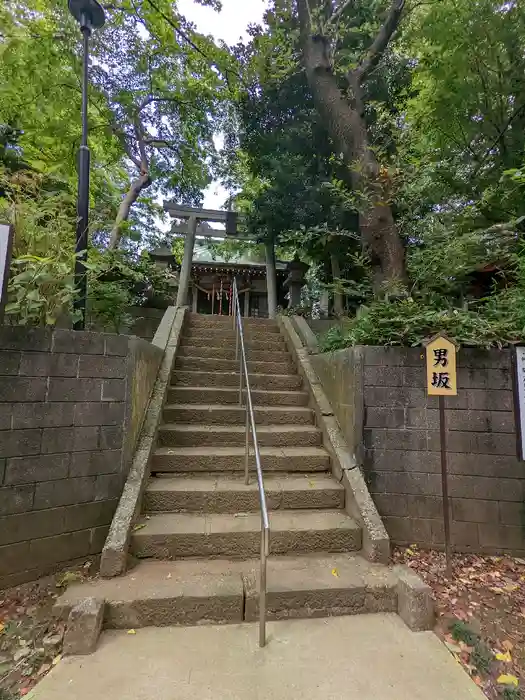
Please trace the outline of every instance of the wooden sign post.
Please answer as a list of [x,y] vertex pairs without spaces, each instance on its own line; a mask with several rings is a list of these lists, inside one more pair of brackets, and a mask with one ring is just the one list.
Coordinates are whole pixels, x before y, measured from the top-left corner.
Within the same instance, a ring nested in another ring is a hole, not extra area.
[[4,307],[7,301],[7,287],[8,283],[14,232],[12,226],[0,223],[0,323],[3,323]]
[[445,546],[447,576],[452,576],[449,497],[448,492],[448,481],[446,441],[445,406],[445,396],[457,396],[457,380],[456,359],[457,345],[443,334],[437,334],[425,344],[426,354],[427,395],[432,396],[439,396],[439,404],[440,439],[441,459],[442,485],[443,519],[444,524]]

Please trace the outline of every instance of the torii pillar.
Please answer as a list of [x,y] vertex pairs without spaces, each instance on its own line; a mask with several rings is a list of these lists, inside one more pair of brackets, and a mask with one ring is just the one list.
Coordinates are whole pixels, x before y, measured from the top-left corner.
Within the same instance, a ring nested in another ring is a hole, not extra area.
[[275,248],[273,239],[265,241],[266,265],[267,289],[267,295],[268,315],[270,319],[275,319],[277,314],[277,286],[276,273]]

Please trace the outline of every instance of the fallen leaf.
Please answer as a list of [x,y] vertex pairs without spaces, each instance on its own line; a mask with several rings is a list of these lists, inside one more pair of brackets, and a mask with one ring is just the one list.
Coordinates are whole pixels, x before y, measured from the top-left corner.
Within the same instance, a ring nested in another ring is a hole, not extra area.
[[143,524],[139,524],[134,527],[133,530],[135,532],[145,527],[146,527],[146,523],[141,523]]
[[134,629],[129,629],[127,632],[127,634],[134,635],[136,634],[136,630]]
[[504,591],[507,592],[513,592],[519,589],[520,586],[517,584],[506,584],[508,585],[504,586]]
[[507,663],[511,663],[512,659],[511,655],[509,651],[504,652],[506,653],[497,653],[495,656],[496,660]]
[[490,590],[495,593],[498,594],[503,594],[504,592],[504,590],[502,588],[498,587],[490,587]]
[[339,577],[338,570],[335,568],[333,568],[331,572],[334,577]]
[[505,685],[511,685],[515,687],[519,686],[518,685],[518,681],[517,677],[511,674],[503,674],[498,677],[497,682],[498,684]]
[[21,697],[22,697],[28,694],[30,690],[29,688],[25,687],[21,689],[20,689],[19,693]]
[[513,643],[509,640],[504,640],[502,643],[503,648],[507,651],[511,651],[514,647]]
[[5,628],[5,625],[2,623],[0,623],[0,633],[1,635]]
[[62,657],[62,655],[60,654],[53,658],[52,662],[52,666],[56,666],[60,661]]

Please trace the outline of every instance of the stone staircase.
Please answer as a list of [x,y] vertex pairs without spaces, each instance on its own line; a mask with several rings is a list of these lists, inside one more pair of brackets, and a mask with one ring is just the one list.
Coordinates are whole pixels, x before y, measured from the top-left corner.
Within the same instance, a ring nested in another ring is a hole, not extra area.
[[[176,559],[184,557],[226,557],[243,559],[258,555],[260,547],[260,521],[258,491],[253,471],[251,485],[244,485],[245,427],[245,410],[239,406],[239,383],[238,364],[235,360],[235,337],[230,318],[190,316],[184,332],[159,435],[158,447],[153,458],[152,470],[159,478],[152,480],[145,493],[143,527],[132,535],[131,550],[137,558]],[[344,490],[328,474],[330,464],[328,455],[322,446],[321,432],[313,425],[313,413],[308,407],[308,397],[286,351],[277,323],[264,320],[248,320],[245,325],[248,366],[256,411],[257,432],[271,517],[270,554],[302,554],[358,551],[361,545],[361,530],[344,511]],[[214,357],[207,356],[212,348]]]
[[[187,314],[151,466],[152,477],[144,493],[142,515],[131,535],[130,551],[139,563],[123,576],[70,587],[58,603],[67,612],[79,598],[90,596],[106,599],[105,625],[120,628],[156,625],[237,622],[257,619],[260,539],[260,511],[253,456],[251,460],[251,484],[244,485],[245,409],[239,406],[239,377],[231,318]],[[244,321],[248,363],[270,520],[270,556],[268,561],[267,592],[268,619],[323,616],[370,612],[396,612],[398,605],[398,578],[390,568],[366,561],[361,555],[362,529],[345,511],[345,489],[332,477],[331,464],[306,393],[275,321],[248,319]]]

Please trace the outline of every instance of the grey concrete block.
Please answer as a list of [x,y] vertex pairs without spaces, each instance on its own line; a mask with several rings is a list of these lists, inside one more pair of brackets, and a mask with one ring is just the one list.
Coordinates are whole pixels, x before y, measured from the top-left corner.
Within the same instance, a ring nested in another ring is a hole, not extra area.
[[434,627],[435,615],[431,587],[425,584],[422,580],[416,573],[409,568],[404,566],[395,566],[394,572],[398,579],[397,587],[398,603],[398,613],[408,627],[414,631],[419,631],[430,630]]
[[3,350],[12,350],[47,351],[51,350],[52,335],[52,331],[48,329],[24,326],[2,326],[0,329],[0,348]]
[[446,416],[446,423],[449,430],[454,431],[490,432],[499,433],[515,433],[516,429],[516,425],[513,412],[500,411],[448,410]]
[[13,429],[57,427],[73,425],[73,417],[72,408],[70,403],[54,402],[41,402],[37,403],[16,403],[12,405]]
[[42,453],[53,453],[63,451],[69,451],[74,452],[94,449],[98,449],[99,435],[99,430],[98,426],[83,427],[75,426],[76,427],[48,428],[43,429],[42,444]]
[[90,554],[95,555],[100,554],[103,548],[108,535],[109,529],[109,524],[91,529],[91,533]]
[[372,493],[388,493],[405,495],[409,494],[427,496],[437,496],[441,495],[441,476],[438,474],[429,474],[417,472],[375,472],[371,478],[371,482],[370,489]]
[[525,501],[525,481],[516,479],[507,479],[503,478],[497,479],[476,476],[452,475],[449,479],[449,493],[452,498],[467,498],[501,501],[521,502]]
[[512,376],[510,367],[499,369],[469,368],[461,367],[458,370],[457,382],[458,381],[458,390],[474,389],[512,390]]
[[36,487],[33,484],[13,487],[6,487],[0,488],[0,515],[8,515],[18,513],[26,512],[31,510],[33,506],[34,491]]
[[457,357],[458,367],[471,367],[477,369],[504,369],[508,370],[511,366],[510,350],[489,350],[473,348],[462,348]]
[[422,348],[383,347],[377,346],[364,346],[363,348],[365,365],[395,366],[398,367],[421,367],[425,360]]
[[521,550],[525,550],[525,531],[523,526],[512,526],[489,524],[478,524],[479,539],[479,543],[482,548],[486,548],[512,551]]
[[[4,403],[0,405],[0,430],[8,430],[12,428],[12,420],[13,404]],[[23,427],[34,427],[32,426],[20,426]]]
[[127,383],[125,379],[103,379],[101,399],[104,401],[124,401],[126,398],[126,391]]
[[367,386],[364,389],[364,400],[365,406],[394,407],[398,407],[409,406],[419,408],[424,407],[437,408],[438,404],[437,397],[427,397],[426,393],[423,388],[397,387]]
[[12,430],[0,431],[0,458],[38,454],[41,448],[41,430],[37,429],[29,429],[25,430]]
[[98,379],[74,378],[49,378],[48,401],[74,402],[97,401],[101,401],[102,384],[102,380]]
[[497,523],[499,519],[499,505],[497,501],[477,499],[463,499],[453,498],[452,501],[452,515],[454,520],[459,521],[464,521],[474,523]]
[[440,456],[438,452],[403,450],[370,449],[365,452],[365,465],[367,470],[376,471],[411,471],[429,473],[437,473],[441,471]]
[[20,360],[20,368],[19,373],[23,376],[49,376],[50,372],[51,362],[53,354],[49,352],[42,353],[38,352],[22,352]]
[[435,451],[439,450],[439,433],[436,431],[412,429],[394,429],[366,428],[363,432],[364,444],[367,449],[375,449],[412,451]]
[[84,530],[69,533],[65,533],[49,537],[40,538],[31,541],[30,546],[31,566],[41,567],[56,563],[67,562],[78,558],[87,556],[89,552],[91,535],[90,530]]
[[[521,503],[501,502],[498,505],[499,516],[497,520],[504,525],[521,526],[525,526],[525,504]],[[496,522],[495,520],[490,522]]]
[[440,496],[414,495],[407,495],[407,502],[408,514],[410,517],[421,518],[426,518],[430,519],[442,517],[443,512],[442,497]]
[[[511,390],[503,391],[476,389],[471,389],[467,392],[462,392],[466,398],[467,407],[474,410],[513,411],[513,395]],[[454,406],[451,399],[447,403],[451,409]]]
[[6,459],[2,458],[1,460],[0,458],[0,484],[1,486],[4,482],[5,477]]
[[30,542],[23,542],[2,546],[0,548],[0,576],[4,576],[31,568],[32,564],[29,551],[30,547]]
[[94,500],[109,500],[119,498],[121,494],[123,482],[122,477],[119,473],[114,474],[98,475],[95,482],[95,489]]
[[388,516],[403,517],[408,517],[408,501],[407,496],[399,494],[387,494],[377,493],[373,495],[373,499],[379,512],[382,517]]
[[47,385],[47,380],[44,378],[31,378],[15,376],[0,376],[0,402],[23,402],[44,401],[46,397]]
[[429,519],[410,517],[399,517],[387,516],[383,518],[385,526],[390,537],[394,543],[402,545],[415,543],[420,544],[427,544],[432,542],[432,528],[433,520]]
[[453,546],[459,547],[463,550],[466,548],[471,549],[475,551],[479,551],[479,546],[478,527],[477,523],[453,521],[451,524],[451,538]]
[[74,421],[75,425],[87,426],[94,425],[112,426],[123,425],[125,417],[126,406],[124,402],[83,402],[75,405],[74,410]]
[[448,468],[450,474],[504,478],[516,478],[518,479],[523,477],[523,464],[519,462],[516,457],[510,456],[458,453],[448,452],[447,456]]
[[62,534],[64,530],[64,515],[62,509],[50,509],[52,510],[37,511],[10,515],[0,518],[0,545],[12,544],[17,542],[28,541],[44,537]]
[[26,483],[33,483],[67,478],[70,459],[69,453],[59,453],[61,454],[40,455],[31,457],[17,457],[8,459],[7,462],[5,480],[6,485]]
[[82,477],[80,478],[69,478],[56,481],[37,483],[35,488],[34,509],[51,508],[66,505],[93,501],[95,492],[95,477]]
[[123,430],[121,426],[102,426],[100,429],[100,439],[99,448],[105,450],[116,450],[122,448],[123,436]]
[[125,335],[114,335],[106,334],[104,340],[105,341],[104,352],[105,356],[125,356],[128,354],[129,344],[129,336]]
[[[113,516],[117,503],[116,499],[109,501],[102,501],[80,504],[58,509],[63,515],[63,529],[66,531],[74,531],[109,525]],[[51,511],[41,511],[45,513]]]
[[21,353],[14,351],[0,351],[0,375],[17,375],[19,371]]
[[56,329],[53,334],[53,352],[75,353],[80,355],[87,354],[104,355],[104,335],[99,333],[93,333],[85,331],[75,331]]
[[126,368],[126,358],[121,357],[90,355],[84,355],[80,357],[79,368],[79,377],[121,378],[125,378]]
[[[478,453],[485,454],[506,455],[510,456],[516,454],[516,443],[512,436],[505,433],[473,432],[449,431],[447,433],[447,449],[453,452]],[[439,449],[439,444],[438,447],[433,449]]]
[[90,450],[83,452],[75,452],[71,454],[71,459],[69,475],[73,477],[95,476],[101,474],[108,474],[120,472],[121,462],[121,450]]

